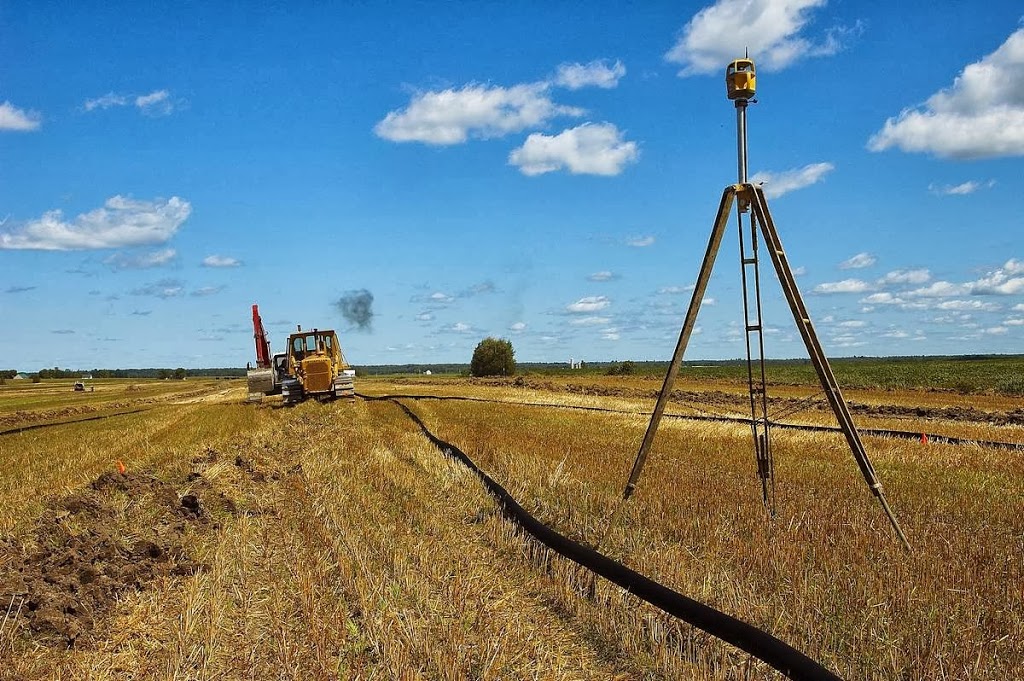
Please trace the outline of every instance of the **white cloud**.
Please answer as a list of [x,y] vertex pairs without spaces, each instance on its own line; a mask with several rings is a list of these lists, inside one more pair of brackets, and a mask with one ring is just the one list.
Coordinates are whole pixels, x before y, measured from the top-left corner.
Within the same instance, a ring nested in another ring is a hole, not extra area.
[[979,61],[966,66],[950,87],[933,94],[921,107],[904,109],[898,116],[888,119],[881,130],[869,139],[868,148],[874,152],[896,147],[905,152],[923,152],[945,157],[964,159],[1024,155],[1024,28],[1019,28],[995,51]]
[[86,100],[83,105],[84,111],[92,111],[96,109],[105,110],[117,106],[125,106],[130,102],[127,96],[118,94],[113,92],[110,92],[97,98]]
[[872,294],[858,301],[861,303],[872,305],[901,305],[906,301],[888,292],[881,292]]
[[608,123],[586,123],[577,127],[564,130],[553,136],[537,133],[530,134],[522,146],[512,151],[508,159],[509,164],[517,166],[524,175],[532,176],[568,168],[570,173],[612,176],[620,174],[625,166],[636,161],[640,157],[637,142],[627,142],[615,125]]
[[0,249],[69,250],[80,250],[114,248],[160,244],[170,240],[191,213],[191,203],[175,196],[165,200],[136,200],[118,195],[107,200],[103,207],[77,216],[72,222],[66,222],[60,209],[46,212],[41,218],[30,221],[13,231],[0,233]]
[[881,337],[888,338],[899,339],[903,339],[908,338],[910,334],[902,330],[892,330],[881,334]]
[[215,295],[223,290],[226,287],[222,286],[210,286],[202,287],[191,292],[191,296],[196,297],[205,297]]
[[570,324],[576,326],[585,326],[606,325],[611,319],[607,317],[593,316],[589,316],[570,320]]
[[1024,312],[1024,303],[1020,303],[1013,306],[1012,310],[1015,311]]
[[0,131],[32,131],[37,130],[40,126],[40,118],[39,114],[35,112],[22,110],[16,107],[7,100],[0,105]]
[[237,267],[242,265],[242,262],[234,257],[224,256],[214,254],[206,257],[202,260],[201,264],[203,267],[218,268],[222,268]]
[[600,282],[610,281],[618,278],[617,275],[610,271],[601,271],[590,274],[587,278],[589,281]]
[[173,261],[177,254],[175,249],[169,248],[156,251],[131,255],[116,252],[102,261],[114,270],[137,269],[145,269],[163,266]]
[[940,196],[955,195],[967,195],[973,193],[982,188],[993,188],[996,183],[994,179],[987,182],[983,182],[971,180],[957,185],[941,185],[929,184],[928,190],[932,193]]
[[1011,259],[1004,264],[1003,269],[1009,274],[1024,274],[1024,262],[1016,259]]
[[997,326],[995,327],[990,327],[983,330],[983,333],[989,335],[1002,335],[1008,333],[1009,329],[1003,326]]
[[654,236],[650,235],[645,235],[647,236],[635,237],[627,240],[627,245],[633,247],[647,247],[653,245],[656,240]]
[[577,301],[566,306],[567,311],[573,313],[587,313],[596,312],[607,308],[611,303],[610,299],[605,296],[589,296],[581,298]]
[[602,332],[601,339],[611,341],[618,341],[620,338],[620,334],[617,329],[609,329]]
[[175,104],[171,97],[170,92],[166,90],[158,90],[142,95],[134,95],[111,92],[96,98],[86,100],[83,105],[83,109],[88,112],[132,105],[144,114],[154,116],[167,115],[173,112]]
[[133,103],[139,110],[148,115],[167,115],[173,111],[173,105],[170,99],[170,93],[166,90],[158,90],[145,95],[136,96]]
[[879,285],[908,284],[918,285],[925,283],[930,280],[931,276],[929,269],[914,269],[912,270],[899,270],[891,271],[877,281]]
[[756,173],[750,178],[750,182],[755,184],[760,183],[764,184],[763,190],[766,197],[770,199],[777,198],[785,194],[814,184],[823,179],[825,175],[834,170],[834,164],[822,162],[807,165],[801,168],[778,172],[762,171]]
[[859,269],[868,267],[874,265],[877,260],[875,256],[865,252],[862,252],[855,255],[839,264],[839,269]]
[[471,84],[457,90],[429,91],[415,94],[404,109],[392,111],[373,128],[379,137],[396,142],[420,142],[436,145],[464,144],[470,137],[486,139],[498,137],[543,125],[556,116],[580,116],[584,112],[580,109],[554,104],[547,94],[548,85],[543,82],[506,87]]
[[850,320],[846,321],[840,322],[839,321],[838,326],[844,328],[862,328],[866,326],[867,322],[860,320]]
[[465,334],[473,332],[473,327],[470,325],[460,321],[455,323],[449,327],[445,329],[452,332]]
[[554,80],[554,84],[574,90],[589,86],[594,86],[604,89],[616,88],[619,80],[626,74],[625,66],[618,60],[613,64],[609,65],[607,60],[595,60],[586,64],[574,63],[564,63],[559,66]]
[[984,302],[977,300],[951,300],[944,301],[935,305],[936,309],[944,310],[965,311],[996,311],[1002,307],[996,303]]
[[837,282],[829,282],[820,284],[814,287],[813,292],[821,294],[854,293],[862,293],[871,290],[871,285],[859,279],[847,279]]
[[520,321],[514,323],[509,326],[509,330],[515,333],[520,333],[526,330],[528,325],[524,322]]
[[429,297],[429,301],[440,304],[448,304],[454,301],[454,297],[439,291],[432,293]]
[[669,286],[660,288],[656,293],[663,294],[673,295],[685,293],[693,290],[694,287],[692,286]]
[[792,269],[793,275],[798,277],[805,275],[807,271],[806,267],[802,266],[797,267]]
[[434,319],[434,315],[429,312],[423,312],[415,316],[416,321],[431,321]]
[[1008,318],[1003,321],[1003,326],[1024,326],[1024,318]]
[[724,66],[748,49],[760,68],[766,71],[782,70],[804,57],[832,55],[842,50],[842,38],[860,29],[835,29],[829,32],[817,43],[801,33],[810,20],[811,10],[826,5],[826,0],[719,0],[714,5],[703,8],[685,25],[675,44],[665,55],[665,60],[684,66],[678,75],[716,74],[722,71]]
[[909,292],[905,295],[917,297],[951,297],[964,294],[966,292],[964,287],[947,281],[936,281],[926,287],[915,289]]

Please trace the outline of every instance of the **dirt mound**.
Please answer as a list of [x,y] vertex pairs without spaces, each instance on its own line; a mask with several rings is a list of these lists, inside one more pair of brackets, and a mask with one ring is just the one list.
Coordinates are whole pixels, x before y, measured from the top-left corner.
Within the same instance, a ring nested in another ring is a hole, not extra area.
[[45,643],[71,646],[87,641],[98,618],[112,608],[122,593],[141,590],[160,577],[189,575],[206,568],[188,557],[181,543],[189,528],[200,529],[215,526],[200,496],[208,491],[213,505],[227,506],[228,500],[201,483],[191,484],[189,493],[180,496],[173,485],[147,474],[114,472],[101,475],[85,489],[53,502],[37,521],[29,541],[23,547],[12,542],[0,547],[0,604],[20,613],[15,623]]

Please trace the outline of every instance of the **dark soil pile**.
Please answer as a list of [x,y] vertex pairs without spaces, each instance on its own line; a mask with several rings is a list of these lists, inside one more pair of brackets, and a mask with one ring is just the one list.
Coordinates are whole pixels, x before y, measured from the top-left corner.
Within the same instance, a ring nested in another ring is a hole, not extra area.
[[38,520],[30,538],[24,545],[0,544],[0,608],[10,605],[12,618],[18,612],[16,624],[44,643],[70,646],[87,640],[98,618],[109,611],[123,592],[143,590],[157,578],[189,575],[206,568],[190,559],[181,544],[189,529],[202,530],[215,526],[200,495],[208,497],[212,506],[234,510],[230,500],[214,492],[203,480],[192,480],[190,492],[180,497],[174,486],[147,474],[112,472],[101,475],[85,489],[53,502]]

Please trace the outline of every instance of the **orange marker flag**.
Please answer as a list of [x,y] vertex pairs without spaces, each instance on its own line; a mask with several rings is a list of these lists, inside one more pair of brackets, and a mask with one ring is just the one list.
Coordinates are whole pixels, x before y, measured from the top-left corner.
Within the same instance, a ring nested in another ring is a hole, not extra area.
[[126,468],[124,464],[121,460],[117,460],[117,468],[120,474],[122,474],[122,475],[126,473]]
[[928,444],[928,438],[926,433],[922,433],[921,436],[921,443],[924,444]]

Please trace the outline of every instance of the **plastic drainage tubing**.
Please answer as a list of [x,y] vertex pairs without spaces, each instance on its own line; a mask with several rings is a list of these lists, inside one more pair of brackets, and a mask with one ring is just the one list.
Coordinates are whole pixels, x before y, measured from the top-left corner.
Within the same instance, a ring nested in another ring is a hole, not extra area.
[[788,677],[797,680],[840,680],[838,676],[807,656],[766,632],[666,587],[588,547],[571,540],[543,524],[522,508],[506,490],[478,467],[469,456],[453,445],[434,436],[420,418],[405,405],[390,397],[359,396],[368,400],[384,400],[396,404],[416,423],[428,439],[443,453],[457,459],[478,476],[498,502],[504,515],[536,539],[557,553],[618,585],[639,598],[669,614],[729,643],[761,660]]

